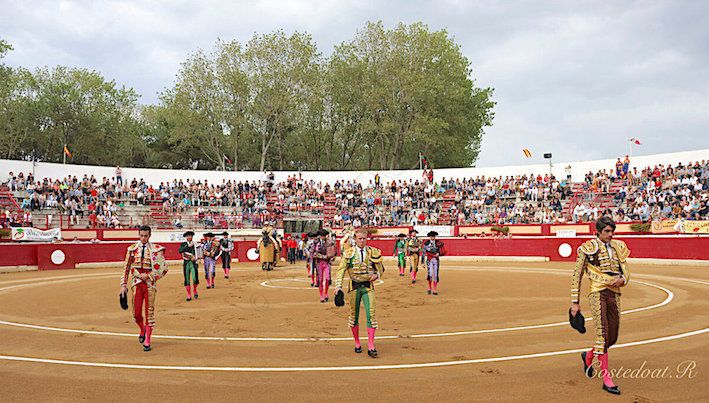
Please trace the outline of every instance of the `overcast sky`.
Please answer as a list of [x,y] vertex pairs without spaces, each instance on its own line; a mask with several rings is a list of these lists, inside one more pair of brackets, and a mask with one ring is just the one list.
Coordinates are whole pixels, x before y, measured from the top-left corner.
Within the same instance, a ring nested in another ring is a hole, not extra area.
[[[255,32],[264,33],[281,28],[289,32],[296,30],[310,32],[324,55],[329,55],[335,45],[350,38],[368,21],[382,20],[386,26],[422,21],[434,30],[447,29],[472,63],[473,77],[479,87],[493,87],[496,105],[494,125],[486,130],[477,167],[543,162],[542,153],[553,152],[555,161],[609,158],[627,154],[629,137],[638,137],[643,144],[634,148],[635,155],[709,148],[709,1],[566,1],[562,2],[464,1],[243,1],[32,1],[0,0],[0,36],[16,48],[5,60],[9,65],[28,67],[67,65],[97,70],[105,76],[140,92],[142,103],[157,103],[157,94],[171,84],[182,60],[198,48],[210,50],[217,39],[247,41]],[[528,147],[534,155],[530,161],[524,158],[521,150]]]

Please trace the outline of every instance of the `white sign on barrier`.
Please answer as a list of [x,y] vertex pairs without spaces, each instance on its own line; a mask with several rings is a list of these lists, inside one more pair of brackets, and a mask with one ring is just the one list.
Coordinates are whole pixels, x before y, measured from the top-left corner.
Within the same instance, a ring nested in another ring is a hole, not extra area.
[[[225,231],[229,233],[231,238],[239,237],[256,238],[260,237],[262,230],[260,229],[231,229],[229,230],[217,229],[211,230],[192,230],[196,233],[194,237],[195,240],[199,240],[208,232],[212,232],[217,238],[221,238],[221,234]],[[151,241],[156,243],[165,242],[184,242],[185,240],[183,236],[184,232],[188,231],[188,229],[184,229],[180,230],[153,230],[151,236]],[[283,229],[276,229],[279,235],[283,236]]]
[[567,237],[565,238],[572,237],[576,237],[576,230],[568,229],[564,229],[562,230],[557,230],[556,232],[556,236],[559,237]]
[[418,233],[419,237],[420,236],[426,237],[429,232],[433,231],[437,232],[440,237],[453,237],[453,226],[435,225],[417,225],[413,227]]
[[55,239],[61,239],[61,229],[58,228],[45,231],[30,227],[13,227],[12,230],[11,237],[12,241],[25,241],[46,242],[50,242]]

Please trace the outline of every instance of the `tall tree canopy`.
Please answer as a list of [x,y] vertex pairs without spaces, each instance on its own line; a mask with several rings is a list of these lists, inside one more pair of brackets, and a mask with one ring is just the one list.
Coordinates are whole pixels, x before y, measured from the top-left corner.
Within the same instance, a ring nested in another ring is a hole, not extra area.
[[[37,159],[60,162],[64,143],[74,152],[73,163],[154,167],[250,170],[328,170],[407,169],[417,166],[421,152],[434,167],[457,167],[474,165],[485,126],[493,124],[492,88],[476,88],[471,63],[446,31],[431,31],[424,23],[400,24],[389,30],[380,22],[368,24],[351,39],[336,46],[330,57],[323,57],[310,34],[296,32],[289,35],[280,30],[267,34],[256,34],[246,43],[218,40],[211,53],[197,50],[183,62],[173,85],[164,90],[157,105],[139,106],[136,92],[109,81],[94,71],[59,66],[31,71],[0,65],[0,127],[7,141],[0,142],[0,155],[5,158]],[[0,40],[0,60],[12,47]]]

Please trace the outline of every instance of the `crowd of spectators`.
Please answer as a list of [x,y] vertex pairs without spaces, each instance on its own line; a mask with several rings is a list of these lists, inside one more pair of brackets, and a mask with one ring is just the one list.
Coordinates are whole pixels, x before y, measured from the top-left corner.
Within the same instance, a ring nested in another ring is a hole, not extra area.
[[[577,192],[569,174],[561,180],[547,174],[452,179],[447,177],[435,182],[430,169],[418,180],[384,180],[378,175],[366,184],[355,180],[336,181],[332,184],[303,179],[301,175],[291,175],[284,182],[275,183],[272,172],[259,181],[240,181],[224,180],[219,184],[202,181],[175,180],[152,185],[141,179],[124,180],[121,168],[116,168],[116,177],[99,179],[89,175],[37,180],[31,174],[11,173],[2,184],[21,195],[21,212],[4,211],[3,224],[32,222],[32,213],[44,209],[56,210],[73,224],[78,224],[80,219],[90,227],[121,227],[120,213],[130,205],[156,205],[176,229],[183,226],[182,217],[188,216],[206,228],[233,228],[247,225],[258,226],[277,217],[304,215],[328,217],[331,226],[384,226],[430,224],[497,224],[555,223],[591,221],[602,215],[612,215],[616,221],[645,221],[665,218],[698,220],[709,218],[709,166],[708,161],[630,169],[629,162],[606,170],[587,173]],[[597,201],[596,195],[606,195],[611,204],[602,208]]]

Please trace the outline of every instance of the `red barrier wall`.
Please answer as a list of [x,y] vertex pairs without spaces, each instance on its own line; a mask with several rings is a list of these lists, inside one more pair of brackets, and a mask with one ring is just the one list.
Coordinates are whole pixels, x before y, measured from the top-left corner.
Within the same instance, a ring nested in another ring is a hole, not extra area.
[[2,243],[0,246],[0,266],[21,266],[25,265],[30,266],[37,266],[37,244],[9,243]]
[[[37,266],[42,269],[70,268],[79,263],[118,262],[124,260],[126,251],[131,242],[103,242],[95,244],[82,243],[40,244],[0,244],[0,266]],[[525,237],[523,238],[478,238],[464,239],[458,238],[444,239],[449,256],[532,256],[547,257],[553,261],[573,261],[576,256],[576,250],[586,238]],[[631,251],[631,257],[638,258],[709,260],[709,237],[695,236],[622,236],[617,238],[625,241]],[[251,261],[247,256],[248,249],[256,249],[256,241],[235,241],[236,252],[233,256],[243,262]],[[394,239],[372,239],[369,244],[382,250],[385,257],[393,255]],[[178,251],[179,243],[162,243],[166,248],[166,259],[171,260],[181,259]],[[50,255],[56,250],[60,250],[65,254],[66,264],[56,265],[51,262]],[[562,254],[564,247],[567,253]]]

